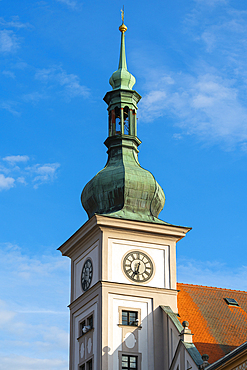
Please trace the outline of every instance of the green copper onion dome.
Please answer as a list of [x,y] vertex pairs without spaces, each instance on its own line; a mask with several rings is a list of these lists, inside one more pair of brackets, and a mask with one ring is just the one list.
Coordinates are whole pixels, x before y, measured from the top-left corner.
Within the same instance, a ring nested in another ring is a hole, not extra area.
[[136,118],[137,104],[142,97],[132,88],[135,83],[135,77],[128,72],[127,67],[125,51],[125,32],[127,28],[123,22],[119,29],[121,33],[121,42],[119,68],[110,78],[110,83],[113,90],[106,93],[104,100],[108,105],[108,113],[109,135],[105,142],[105,144],[108,149],[108,159],[105,167],[95,175],[93,179],[87,183],[82,192],[81,197],[82,204],[90,219],[95,214],[126,219],[160,223],[166,223],[157,217],[163,208],[165,201],[165,197],[164,192],[151,173],[140,166],[138,159],[138,147],[141,143],[137,136],[137,122]]

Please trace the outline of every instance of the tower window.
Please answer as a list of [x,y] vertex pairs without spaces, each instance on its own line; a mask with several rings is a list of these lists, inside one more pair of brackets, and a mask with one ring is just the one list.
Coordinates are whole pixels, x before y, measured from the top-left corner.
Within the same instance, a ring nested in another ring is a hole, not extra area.
[[129,119],[129,108],[126,106],[124,109],[124,134],[128,135],[130,134]]
[[87,321],[88,327],[89,325],[91,330],[93,327],[93,315],[89,316],[91,317],[88,317]]
[[122,325],[137,326],[138,326],[138,312],[134,311],[127,311],[123,310],[122,313]]
[[121,133],[121,123],[120,110],[117,106],[115,109],[115,131],[116,135],[120,135]]
[[138,360],[137,356],[123,355],[122,356],[122,370],[129,370],[138,369],[137,366],[137,358]]
[[88,361],[86,365],[87,365],[87,366],[86,370],[92,370],[92,359]]
[[83,329],[86,325],[86,321],[84,319],[80,324],[80,336],[84,335]]
[[80,323],[79,328],[79,337],[84,335],[89,331],[92,329],[93,329],[93,316],[92,314],[89,316]]

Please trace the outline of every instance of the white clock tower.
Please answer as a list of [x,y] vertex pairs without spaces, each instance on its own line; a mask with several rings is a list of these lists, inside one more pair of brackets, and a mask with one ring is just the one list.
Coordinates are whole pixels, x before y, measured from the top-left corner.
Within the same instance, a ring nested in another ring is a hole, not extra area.
[[133,88],[136,79],[127,70],[125,51],[125,32],[127,28],[123,22],[119,29],[121,33],[121,42],[119,67],[110,78],[112,89],[103,97],[108,106],[109,135],[105,142],[108,149],[108,158],[106,166],[85,186],[81,196],[82,204],[88,214],[89,220],[59,248],[62,254],[71,258],[71,293],[70,314],[70,370],[155,370],[168,369],[169,342],[167,324],[162,312],[161,306],[169,306],[173,312],[177,313],[176,267],[176,242],[183,238],[190,229],[185,227],[175,226],[160,220],[158,216],[165,203],[164,192],[151,173],[140,166],[138,159],[138,147],[141,142],[137,136],[137,123],[136,119],[137,105],[141,97]]

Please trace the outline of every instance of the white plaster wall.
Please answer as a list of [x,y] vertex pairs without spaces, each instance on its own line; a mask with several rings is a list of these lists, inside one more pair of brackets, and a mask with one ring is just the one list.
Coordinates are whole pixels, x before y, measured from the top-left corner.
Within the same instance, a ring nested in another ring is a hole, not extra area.
[[85,317],[93,312],[93,318],[94,322],[93,324],[94,328],[93,337],[93,347],[92,352],[94,355],[94,361],[93,370],[97,370],[96,368],[97,360],[97,329],[98,325],[97,320],[97,303],[87,306],[87,309],[81,309],[76,312],[73,317],[73,334],[74,332],[73,338],[74,342],[72,346],[71,345],[71,349],[73,349],[73,370],[78,370],[78,364],[81,362],[80,353],[79,343],[77,339],[79,335],[78,334],[79,322],[83,320]]
[[192,370],[198,370],[198,368],[194,361],[187,351],[185,351],[185,367],[183,367],[187,370],[188,369],[187,364],[187,360],[192,368],[190,369]]
[[179,352],[174,368],[174,370],[176,370],[179,365],[179,370],[183,370],[184,369],[180,369],[180,354]]
[[92,287],[99,279],[99,268],[98,253],[99,243],[98,241],[91,246],[81,255],[74,261],[74,282],[73,286],[74,290],[74,299],[78,298],[78,297],[84,293],[81,286],[81,275],[83,266],[87,258],[91,258],[93,262],[93,272],[92,281],[90,287]]
[[[180,338],[179,335],[180,334],[177,329],[176,327],[170,319],[169,322],[169,329],[170,333],[169,340],[170,356],[169,365],[170,367],[173,358],[175,354]],[[172,332],[172,337],[171,334],[171,330]],[[172,354],[172,350],[173,348],[173,352]],[[172,339],[172,344],[171,342]]]
[[139,345],[138,352],[142,353],[142,370],[149,370],[154,368],[154,356],[153,333],[153,324],[152,299],[139,298],[130,296],[125,296],[113,294],[109,294],[108,299],[108,320],[109,324],[108,335],[109,350],[108,357],[108,370],[119,370],[119,362],[118,351],[122,351],[122,328],[118,326],[119,322],[119,312],[118,307],[123,307],[136,309],[141,308],[141,323],[142,329],[138,331],[138,341]]
[[154,275],[152,279],[146,283],[133,282],[133,284],[147,285],[148,286],[163,288],[170,288],[170,273],[169,254],[170,248],[166,245],[161,245],[146,243],[136,242],[127,240],[109,239],[108,268],[108,275],[109,281],[131,284],[131,281],[127,278],[122,270],[122,259],[125,254],[129,251],[134,249],[137,250],[141,250],[151,256],[154,262]]

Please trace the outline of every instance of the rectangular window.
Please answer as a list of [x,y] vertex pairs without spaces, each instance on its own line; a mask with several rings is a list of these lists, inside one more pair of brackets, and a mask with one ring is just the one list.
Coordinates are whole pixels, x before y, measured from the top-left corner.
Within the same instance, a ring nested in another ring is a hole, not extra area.
[[137,356],[123,355],[122,356],[122,370],[129,370],[138,369],[137,366],[137,358],[138,360]]
[[87,320],[87,325],[90,326],[91,330],[93,327],[93,315],[91,315]]
[[80,368],[79,366],[80,370],[85,370],[85,364],[81,365]]
[[85,320],[81,322],[80,325],[80,331],[79,336],[80,336],[84,335],[83,328],[84,328],[86,324]]
[[137,326],[138,326],[138,312],[134,311],[124,311],[123,309],[122,314],[122,325]]
[[91,315],[84,319],[79,325],[79,337],[84,335],[89,331],[92,329],[93,329],[93,316],[91,313]]
[[92,359],[88,361],[87,364],[87,370],[92,370],[93,366],[92,368]]

